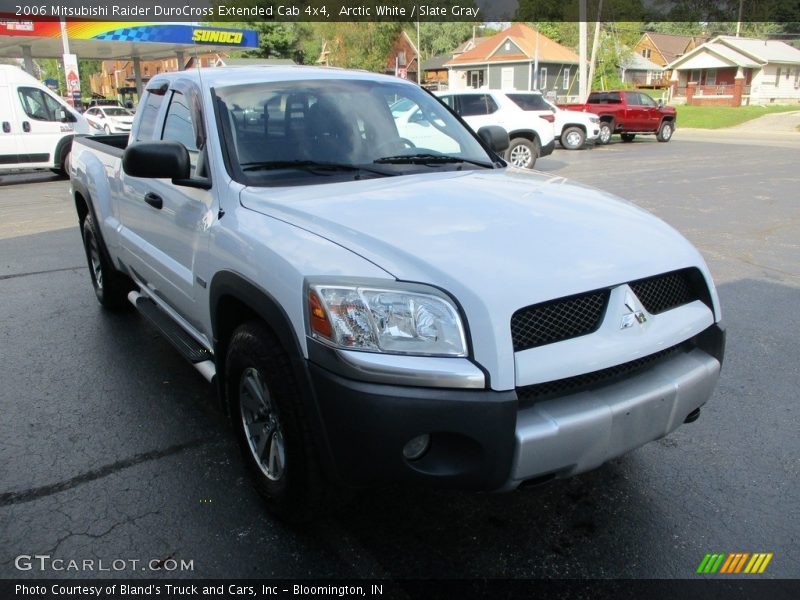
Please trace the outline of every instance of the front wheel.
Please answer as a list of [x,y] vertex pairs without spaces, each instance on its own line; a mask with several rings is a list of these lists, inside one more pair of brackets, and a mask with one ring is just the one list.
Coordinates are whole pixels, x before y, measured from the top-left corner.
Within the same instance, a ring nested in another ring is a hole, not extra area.
[[657,140],[660,142],[666,142],[670,141],[674,131],[674,124],[670,121],[664,121],[661,126],[657,134]]
[[246,464],[257,490],[271,511],[280,517],[293,521],[307,521],[317,514],[320,508],[328,504],[322,501],[322,495],[329,490],[323,483],[316,458],[316,450],[303,410],[302,400],[289,357],[271,330],[260,321],[251,321],[240,326],[232,336],[226,358],[226,389],[233,425]]
[[71,151],[67,150],[63,157],[61,161],[61,165],[55,168],[51,169],[53,172],[62,177],[69,177],[69,172],[71,155]]
[[600,123],[599,131],[598,144],[605,145],[609,143],[613,134],[613,130],[612,123],[608,121],[604,121]]
[[580,149],[585,144],[585,134],[581,128],[572,126],[567,128],[562,132],[560,140],[561,144],[565,149],[572,150]]
[[539,146],[537,141],[533,141],[523,138],[516,138],[510,141],[510,145],[506,153],[507,160],[514,166],[520,168],[532,169],[539,155]]

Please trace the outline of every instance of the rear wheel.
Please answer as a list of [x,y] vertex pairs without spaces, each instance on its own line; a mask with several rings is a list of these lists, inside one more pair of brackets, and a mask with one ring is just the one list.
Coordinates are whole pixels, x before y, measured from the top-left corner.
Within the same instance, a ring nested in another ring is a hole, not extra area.
[[562,147],[569,150],[577,150],[584,146],[586,136],[581,128],[573,126],[573,127],[569,127],[564,130],[561,135],[560,140]]
[[599,131],[598,144],[605,145],[609,143],[613,134],[613,126],[612,122],[608,121],[604,121],[600,123]]
[[657,140],[660,142],[668,142],[671,138],[674,131],[674,124],[670,121],[664,121],[661,125],[657,134]]
[[628,143],[634,141],[635,137],[636,137],[635,134],[631,133],[624,133],[620,136],[622,140],[622,141]]
[[271,330],[260,321],[252,321],[242,325],[233,333],[226,357],[226,390],[234,428],[247,466],[257,490],[273,513],[292,521],[306,521],[319,514],[321,507],[330,505],[322,499],[329,489],[323,482],[316,457],[316,450],[304,413],[298,385],[288,356]]
[[101,248],[101,242],[91,215],[87,215],[83,223],[82,231],[85,251],[90,272],[91,281],[96,297],[102,306],[109,309],[119,309],[128,308],[127,295],[133,288],[132,282],[124,275],[116,270],[106,259]]
[[529,169],[533,168],[540,152],[540,147],[537,141],[533,141],[523,138],[516,138],[510,141],[510,145],[506,153],[507,160],[513,165],[520,168],[525,168]]

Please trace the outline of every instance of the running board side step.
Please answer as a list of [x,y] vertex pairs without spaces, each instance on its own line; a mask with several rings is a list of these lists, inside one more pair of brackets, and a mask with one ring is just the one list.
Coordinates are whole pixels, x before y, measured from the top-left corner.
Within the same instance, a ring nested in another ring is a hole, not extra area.
[[137,291],[131,291],[128,295],[128,299],[136,308],[178,351],[188,361],[201,373],[206,380],[213,383],[216,373],[216,369],[212,354],[163,311],[149,298]]

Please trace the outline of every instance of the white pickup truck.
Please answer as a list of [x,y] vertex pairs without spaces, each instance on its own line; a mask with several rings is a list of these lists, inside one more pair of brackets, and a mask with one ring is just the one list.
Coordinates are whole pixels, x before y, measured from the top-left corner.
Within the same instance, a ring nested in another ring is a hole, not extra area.
[[[474,133],[432,95],[408,81],[363,72],[305,67],[247,67],[160,74],[149,81],[130,136],[78,137],[73,146],[71,185],[96,296],[105,308],[134,304],[218,390],[257,486],[272,511],[287,518],[312,517],[338,490],[387,482],[423,483],[477,490],[511,490],[522,484],[580,473],[664,435],[695,418],[715,387],[723,357],[724,339],[717,293],[700,253],[670,226],[629,203],[558,177],[509,167],[498,155],[508,147],[508,134],[491,126]],[[419,107],[418,139],[400,136],[391,108],[406,99]],[[447,137],[456,153],[425,146],[428,127]]]

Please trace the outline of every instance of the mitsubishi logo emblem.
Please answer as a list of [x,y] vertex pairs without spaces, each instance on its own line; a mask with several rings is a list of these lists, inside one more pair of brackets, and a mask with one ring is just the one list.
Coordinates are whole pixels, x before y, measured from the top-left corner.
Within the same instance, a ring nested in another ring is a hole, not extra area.
[[623,315],[621,323],[620,329],[626,329],[632,327],[637,324],[642,325],[648,320],[638,300],[632,292],[631,290],[626,291],[624,305],[626,309],[631,312]]

